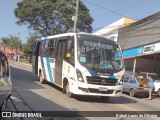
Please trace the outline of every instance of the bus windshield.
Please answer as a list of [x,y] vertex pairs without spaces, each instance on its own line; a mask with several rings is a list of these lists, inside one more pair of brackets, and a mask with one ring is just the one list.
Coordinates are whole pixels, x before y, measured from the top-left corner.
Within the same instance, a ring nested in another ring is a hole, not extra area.
[[122,70],[123,66],[122,55],[118,44],[109,40],[102,38],[102,39],[98,37],[93,39],[91,38],[85,38],[87,37],[80,38],[80,36],[77,40],[78,44],[77,53],[78,51],[78,59],[79,63],[86,67],[87,67],[93,70],[100,71],[114,71],[114,72]]

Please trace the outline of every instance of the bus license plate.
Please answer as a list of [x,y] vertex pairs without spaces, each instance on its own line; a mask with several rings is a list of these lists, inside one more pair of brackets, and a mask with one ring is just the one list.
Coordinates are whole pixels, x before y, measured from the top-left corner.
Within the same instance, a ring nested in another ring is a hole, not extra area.
[[109,90],[105,87],[99,87],[99,91],[106,91]]

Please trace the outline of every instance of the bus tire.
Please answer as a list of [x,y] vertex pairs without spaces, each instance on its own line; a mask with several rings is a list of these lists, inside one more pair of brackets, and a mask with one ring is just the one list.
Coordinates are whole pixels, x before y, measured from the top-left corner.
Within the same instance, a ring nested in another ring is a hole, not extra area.
[[39,74],[40,83],[43,84],[45,83],[45,81],[42,76],[42,73]]
[[69,83],[68,81],[65,88],[66,94],[67,96],[71,98],[74,96],[73,93],[70,92]]

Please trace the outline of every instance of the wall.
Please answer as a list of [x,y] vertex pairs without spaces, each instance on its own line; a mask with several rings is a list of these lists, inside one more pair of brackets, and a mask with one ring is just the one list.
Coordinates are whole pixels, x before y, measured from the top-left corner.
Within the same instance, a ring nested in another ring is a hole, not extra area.
[[119,28],[118,35],[118,41],[122,47],[123,51],[124,50],[136,47],[153,43],[155,43],[160,40],[159,33],[160,35],[160,12],[155,14],[138,21],[127,26],[120,29]]
[[118,35],[118,29],[122,27],[130,24],[136,21],[137,20],[135,20],[128,18],[123,18],[107,26],[100,30],[99,30],[93,34],[99,35],[112,40],[117,41]]

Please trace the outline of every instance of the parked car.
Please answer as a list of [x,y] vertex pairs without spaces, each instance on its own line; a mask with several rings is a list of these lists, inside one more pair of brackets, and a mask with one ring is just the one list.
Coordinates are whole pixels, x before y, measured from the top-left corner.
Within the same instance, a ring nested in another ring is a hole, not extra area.
[[8,98],[10,97],[11,93],[12,86],[10,74],[9,64],[7,58],[5,54],[0,50],[0,111],[2,111],[3,105]]
[[156,80],[154,81],[155,89],[154,91],[157,95],[158,96],[160,97],[160,80]]
[[137,79],[136,77],[128,76],[129,77],[125,76],[123,82],[123,88],[122,92],[124,92],[129,93],[130,97],[131,95],[132,97],[137,95],[138,94],[144,94],[142,95],[148,94],[149,89],[147,84],[147,80],[143,79]]
[[[140,72],[137,76],[138,80],[139,78],[142,79],[140,78],[145,79],[146,78],[147,72]],[[148,71],[148,75],[154,80],[156,80],[158,77],[159,76],[155,73],[149,73]]]

